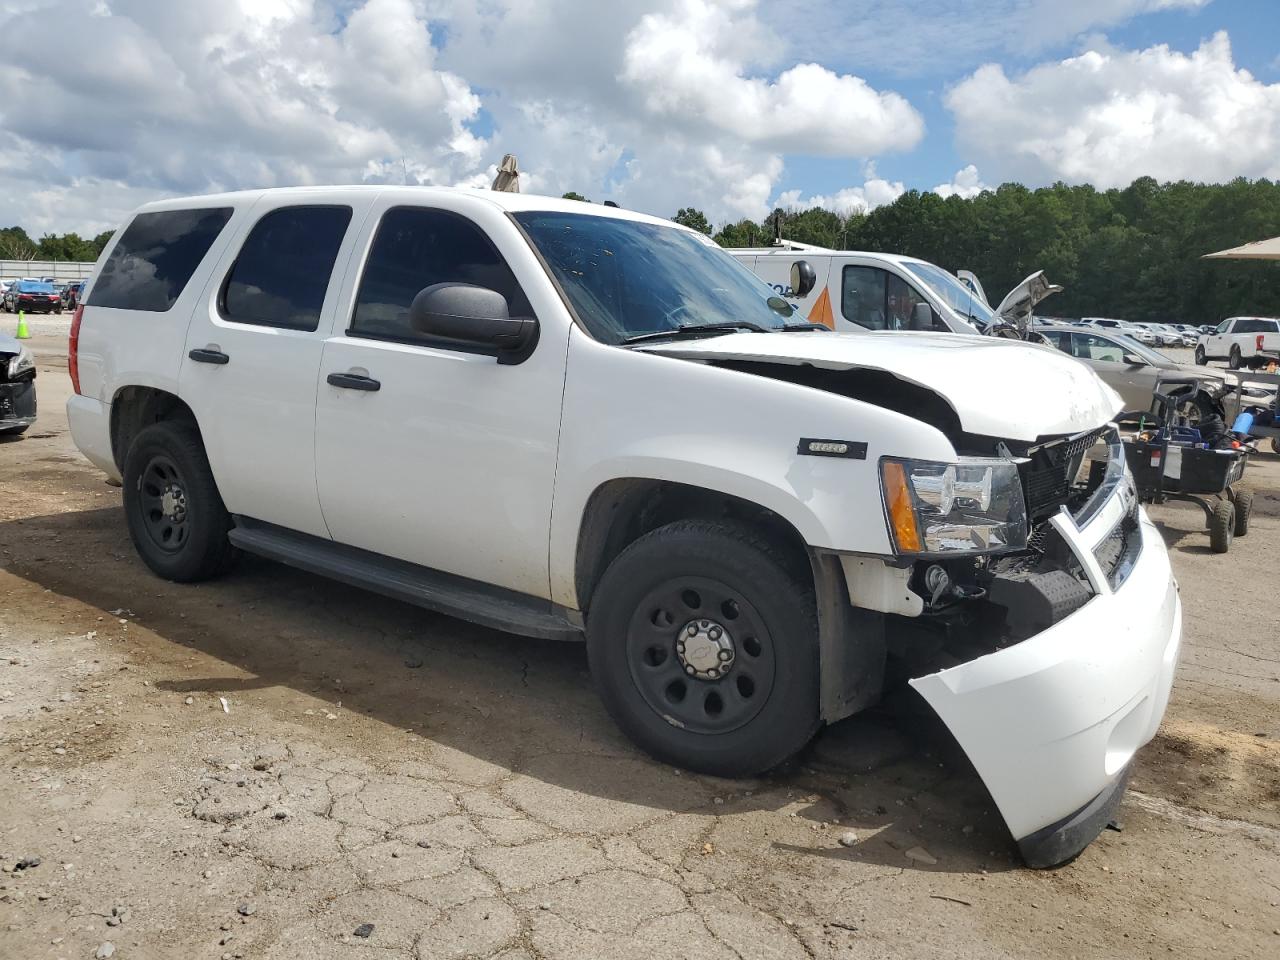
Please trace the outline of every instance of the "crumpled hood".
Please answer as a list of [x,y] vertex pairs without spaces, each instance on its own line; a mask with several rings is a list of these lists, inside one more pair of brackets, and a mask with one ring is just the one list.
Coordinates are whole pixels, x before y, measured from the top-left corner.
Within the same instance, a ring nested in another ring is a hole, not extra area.
[[966,432],[1028,442],[1047,435],[1068,435],[1095,428],[1111,420],[1124,406],[1119,395],[1099,379],[1092,369],[1055,349],[1007,339],[918,332],[846,333],[801,332],[741,333],[643,345],[643,351],[694,360],[719,360],[806,365],[837,370],[879,370],[929,389],[950,403]]

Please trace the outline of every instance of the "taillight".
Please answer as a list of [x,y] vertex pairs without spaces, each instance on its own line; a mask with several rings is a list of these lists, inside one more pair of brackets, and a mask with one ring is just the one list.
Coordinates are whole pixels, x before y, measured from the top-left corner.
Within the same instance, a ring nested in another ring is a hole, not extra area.
[[81,393],[78,366],[78,341],[81,322],[84,309],[83,305],[77,305],[74,313],[70,330],[68,345],[68,369],[74,392],[78,395]]

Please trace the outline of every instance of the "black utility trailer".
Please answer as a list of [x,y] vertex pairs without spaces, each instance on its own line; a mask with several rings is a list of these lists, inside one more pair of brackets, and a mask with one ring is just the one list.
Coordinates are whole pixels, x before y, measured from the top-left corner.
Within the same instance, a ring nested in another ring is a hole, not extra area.
[[1206,446],[1192,414],[1179,412],[1188,409],[1189,401],[1203,385],[1199,380],[1178,378],[1157,382],[1151,414],[1127,414],[1123,419],[1139,421],[1138,434],[1124,441],[1126,457],[1140,502],[1152,503],[1182,501],[1195,504],[1204,510],[1212,551],[1226,554],[1234,537],[1247,535],[1252,511],[1253,492],[1241,484],[1248,457],[1247,448],[1213,449]]

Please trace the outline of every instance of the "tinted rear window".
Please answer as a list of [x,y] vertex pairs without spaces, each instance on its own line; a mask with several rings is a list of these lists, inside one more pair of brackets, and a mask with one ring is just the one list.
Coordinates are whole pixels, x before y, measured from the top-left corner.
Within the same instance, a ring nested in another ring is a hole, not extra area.
[[130,223],[103,267],[93,288],[89,306],[163,312],[173,306],[208,250],[231,216],[232,208],[206,208],[140,214]]
[[326,293],[337,256],[351,218],[351,208],[344,206],[281,207],[264,215],[251,230],[227,278],[222,295],[221,308],[225,318],[238,322],[310,331],[317,328]]

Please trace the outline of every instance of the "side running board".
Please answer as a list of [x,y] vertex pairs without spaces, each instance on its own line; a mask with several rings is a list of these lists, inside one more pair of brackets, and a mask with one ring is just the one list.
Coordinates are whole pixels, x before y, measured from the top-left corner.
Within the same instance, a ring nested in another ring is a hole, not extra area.
[[229,533],[229,539],[238,548],[281,563],[487,627],[536,638],[578,641],[584,639],[579,615],[547,601],[284,528],[243,517],[235,517],[236,525]]

